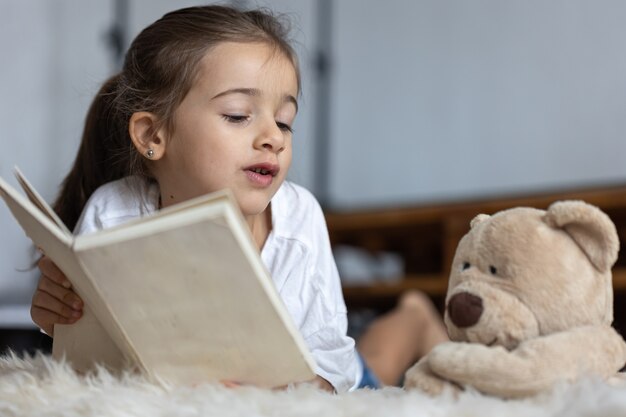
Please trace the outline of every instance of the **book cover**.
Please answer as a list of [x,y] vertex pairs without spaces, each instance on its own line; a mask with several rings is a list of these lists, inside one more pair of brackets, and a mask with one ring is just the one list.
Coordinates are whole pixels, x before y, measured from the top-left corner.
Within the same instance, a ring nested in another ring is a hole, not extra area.
[[51,209],[17,170],[18,182],[26,189],[27,200],[0,177],[0,194],[26,233],[63,271],[85,303],[84,315],[75,325],[55,326],[54,355],[65,355],[78,368],[86,368],[98,361],[112,368],[135,366],[150,376],[183,383],[197,383],[214,380],[226,380],[266,387],[277,387],[314,378],[314,361],[280,298],[262,261],[246,224],[230,193],[223,191],[194,199],[120,226],[81,236],[72,236]]

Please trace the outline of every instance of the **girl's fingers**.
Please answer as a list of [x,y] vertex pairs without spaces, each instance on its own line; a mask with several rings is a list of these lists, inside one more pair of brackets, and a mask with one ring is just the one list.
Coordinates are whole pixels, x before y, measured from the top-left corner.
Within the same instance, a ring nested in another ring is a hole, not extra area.
[[54,324],[72,324],[77,320],[70,320],[48,310],[41,308],[42,307],[31,306],[31,317],[36,324],[49,336],[53,336]]
[[38,307],[56,314],[66,319],[76,321],[83,314],[79,311],[74,310],[46,292],[38,289],[35,293],[32,300],[32,307]]
[[49,257],[43,256],[38,262],[38,266],[43,275],[66,288],[70,288],[71,284],[64,274]]
[[46,276],[42,276],[39,282],[38,289],[49,294],[71,308],[78,311],[82,310],[83,305],[82,301],[75,292],[60,285],[56,282]]
[[55,324],[71,324],[77,321],[82,315],[83,301],[70,289],[71,285],[63,273],[54,263],[50,258],[44,256],[38,261],[38,266],[42,273],[37,289],[33,295],[31,309],[31,316],[34,322],[45,332],[52,337]]
[[237,388],[243,386],[241,385],[243,384],[232,381],[228,381],[222,380],[219,382],[224,386],[228,388]]

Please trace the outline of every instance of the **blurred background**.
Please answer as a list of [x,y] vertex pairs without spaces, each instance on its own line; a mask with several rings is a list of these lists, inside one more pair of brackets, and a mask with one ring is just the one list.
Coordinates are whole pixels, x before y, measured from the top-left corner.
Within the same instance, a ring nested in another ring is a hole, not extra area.
[[[626,184],[626,25],[626,2],[619,0],[472,0],[374,0],[244,1],[220,2],[243,7],[265,6],[289,17],[293,26],[292,34],[301,62],[304,82],[299,115],[295,125],[294,158],[290,179],[312,190],[328,211],[339,212],[451,203],[510,195]],[[75,156],[87,107],[101,83],[119,68],[124,51],[134,36],[144,27],[172,9],[200,3],[193,1],[131,0],[0,0],[0,176],[16,186],[11,171],[16,164],[48,202],[52,201]],[[4,205],[0,203],[0,328],[33,331],[28,310],[38,273],[31,268],[35,258],[31,245]],[[363,266],[357,255],[349,254],[341,262]],[[391,270],[402,268],[391,259]]]

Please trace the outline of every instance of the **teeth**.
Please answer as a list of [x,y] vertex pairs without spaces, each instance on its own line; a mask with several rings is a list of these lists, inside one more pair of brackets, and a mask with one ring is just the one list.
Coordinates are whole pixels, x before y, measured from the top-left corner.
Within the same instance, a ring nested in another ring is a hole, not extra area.
[[258,168],[256,169],[254,169],[253,172],[258,173],[264,175],[268,174],[269,172],[269,171],[264,169]]

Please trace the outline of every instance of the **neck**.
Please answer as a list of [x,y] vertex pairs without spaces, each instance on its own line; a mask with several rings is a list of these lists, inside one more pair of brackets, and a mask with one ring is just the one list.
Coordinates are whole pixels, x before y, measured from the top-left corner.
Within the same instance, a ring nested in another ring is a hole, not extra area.
[[264,244],[267,239],[272,228],[271,217],[271,208],[269,205],[268,208],[262,212],[257,214],[251,215],[244,215],[246,221],[259,251],[263,248]]

